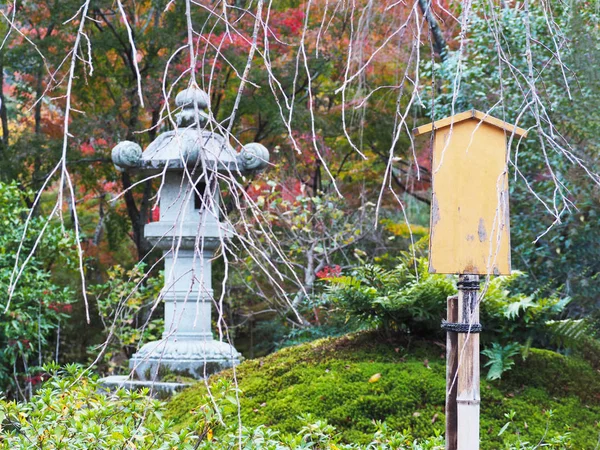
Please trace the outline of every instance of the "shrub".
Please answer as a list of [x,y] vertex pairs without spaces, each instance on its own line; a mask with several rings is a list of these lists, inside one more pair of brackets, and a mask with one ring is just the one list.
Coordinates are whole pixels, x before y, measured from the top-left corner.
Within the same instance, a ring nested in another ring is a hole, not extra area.
[[436,334],[440,334],[440,322],[445,310],[447,297],[457,292],[451,278],[428,273],[426,258],[420,258],[413,263],[408,258],[390,271],[376,265],[365,265],[353,270],[349,276],[330,278],[330,287],[327,297],[344,312],[348,319],[355,318],[373,327],[380,328],[387,332],[400,331],[421,336]]
[[147,391],[133,392],[118,390],[111,394],[102,391],[97,381],[76,365],[70,365],[61,370],[56,366],[47,366],[51,378],[36,393],[29,402],[23,403],[0,401],[0,416],[2,427],[0,434],[0,446],[7,450],[39,448],[44,449],[113,449],[118,448],[192,450],[195,438],[191,432],[184,429],[176,433],[171,430],[171,424],[163,420],[160,410],[161,404],[147,396]]
[[[66,272],[73,268],[73,263],[76,259],[73,235],[54,223],[39,217],[32,217],[27,224],[28,209],[22,198],[22,194],[15,184],[0,183],[0,293],[0,311],[5,314],[0,324],[0,390],[10,396],[30,397],[35,385],[41,381],[39,373],[41,364],[58,358],[59,344],[57,334],[62,322],[71,315],[74,294],[72,290],[55,282],[52,271],[56,265]],[[34,255],[27,259],[43,229],[44,234]],[[17,280],[15,275],[21,273],[10,298],[11,283]]]
[[[444,334],[440,327],[440,321],[446,317],[447,297],[456,294],[455,277],[429,273],[427,258],[415,255],[422,243],[416,247],[415,252],[405,252],[400,257],[400,262],[394,269],[386,269],[377,265],[367,265],[356,268],[347,275],[327,278],[328,290],[325,298],[346,316],[346,322],[365,326],[381,330],[389,336],[393,331],[420,337],[437,337],[442,339]],[[529,295],[510,291],[510,286],[524,274],[516,271],[510,276],[492,278],[488,283],[482,283],[483,298],[480,309],[481,321],[485,331],[482,335],[483,343],[487,347],[483,354],[488,357],[488,378],[493,379],[498,378],[514,364],[514,357],[520,353],[525,357],[530,346],[553,348],[576,347],[582,342],[581,338],[589,328],[585,320],[560,320],[560,315],[569,302],[569,298],[556,296],[544,297],[535,292]]]

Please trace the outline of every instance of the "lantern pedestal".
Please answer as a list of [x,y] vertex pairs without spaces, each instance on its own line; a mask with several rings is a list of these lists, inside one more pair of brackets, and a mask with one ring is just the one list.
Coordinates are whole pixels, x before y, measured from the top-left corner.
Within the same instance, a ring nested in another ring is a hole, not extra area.
[[165,264],[165,286],[161,293],[165,308],[165,328],[161,340],[145,344],[131,359],[129,365],[139,380],[150,381],[163,379],[165,375],[172,374],[199,379],[206,378],[212,374],[239,364],[241,356],[233,346],[228,343],[214,339],[211,329],[212,304],[215,300],[212,285],[212,261],[215,251],[223,241],[229,238],[230,232],[210,215],[203,220],[205,214],[200,214],[201,221],[184,223],[178,229],[175,223],[157,222],[146,225],[144,234],[155,246],[163,249]]
[[137,378],[143,381],[152,381],[162,379],[166,375],[172,374],[197,379],[207,378],[212,374],[239,364],[241,355],[230,344],[212,339],[204,341],[189,339],[179,339],[167,338],[144,345],[130,360],[130,366],[135,372]]
[[102,388],[109,392],[115,391],[118,389],[123,389],[136,391],[142,389],[148,389],[149,395],[159,399],[166,399],[192,385],[188,383],[146,381],[132,380],[128,375],[110,375],[99,380]]

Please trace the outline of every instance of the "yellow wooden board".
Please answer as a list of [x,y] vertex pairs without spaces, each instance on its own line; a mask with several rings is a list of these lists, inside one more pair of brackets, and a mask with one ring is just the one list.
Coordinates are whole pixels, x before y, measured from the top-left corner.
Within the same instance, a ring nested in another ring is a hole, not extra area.
[[507,129],[472,116],[457,122],[449,121],[448,126],[431,128],[435,131],[432,166],[433,186],[431,213],[429,269],[431,273],[495,275],[511,273],[508,181],[506,139]]

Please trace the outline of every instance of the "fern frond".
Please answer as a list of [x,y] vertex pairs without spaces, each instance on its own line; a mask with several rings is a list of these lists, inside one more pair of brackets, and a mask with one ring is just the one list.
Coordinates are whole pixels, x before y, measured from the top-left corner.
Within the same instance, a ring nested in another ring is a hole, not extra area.
[[514,319],[518,317],[521,311],[525,311],[529,308],[536,306],[536,302],[534,301],[533,297],[529,296],[523,296],[516,301],[509,303],[505,306],[504,313],[505,317],[509,319]]
[[550,333],[552,343],[564,347],[577,348],[582,342],[582,338],[589,332],[590,324],[584,319],[566,319],[564,320],[550,320],[546,321],[546,325]]
[[510,369],[514,364],[514,356],[520,353],[520,346],[518,343],[514,342],[504,346],[497,342],[493,342],[491,347],[487,348],[481,352],[483,354],[489,358],[488,362],[483,367],[490,367],[486,379],[491,380],[500,379],[503,373]]

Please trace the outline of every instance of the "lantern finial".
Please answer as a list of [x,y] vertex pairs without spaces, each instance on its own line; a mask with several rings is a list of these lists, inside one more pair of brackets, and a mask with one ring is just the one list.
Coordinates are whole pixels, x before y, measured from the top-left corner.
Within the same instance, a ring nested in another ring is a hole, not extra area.
[[207,93],[198,87],[190,87],[178,93],[175,100],[177,107],[183,109],[177,115],[177,125],[182,127],[205,126],[209,117],[208,109],[209,97]]

